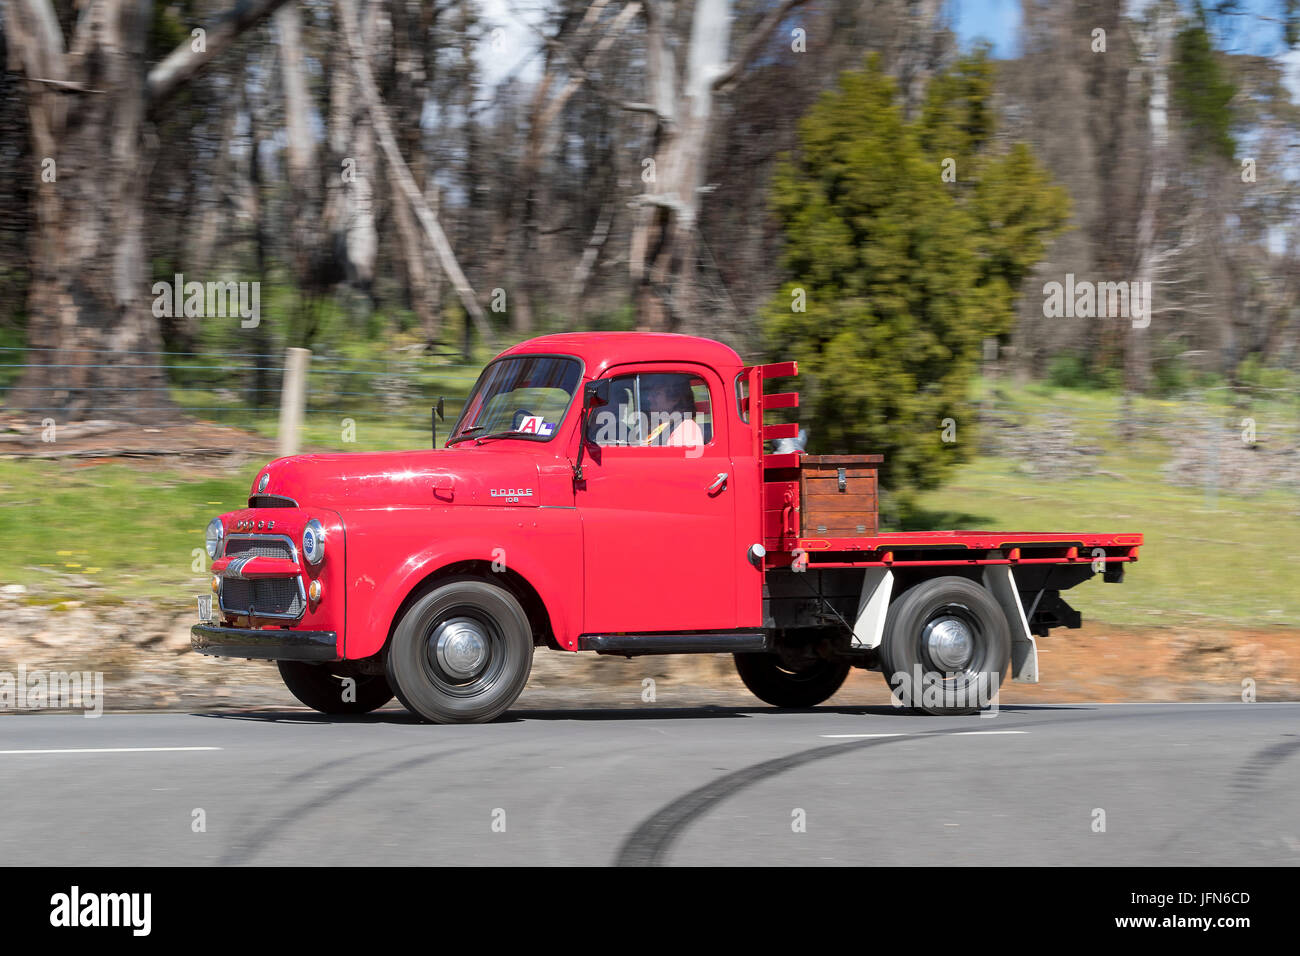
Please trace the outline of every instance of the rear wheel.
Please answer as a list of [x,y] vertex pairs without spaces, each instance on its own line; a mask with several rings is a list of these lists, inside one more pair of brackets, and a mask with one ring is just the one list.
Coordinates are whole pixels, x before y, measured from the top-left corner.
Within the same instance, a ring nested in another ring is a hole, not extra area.
[[472,577],[448,580],[413,603],[402,616],[391,641],[387,661],[388,680],[400,700],[411,712],[437,723],[465,723],[490,721],[504,713],[521,694],[530,674],[533,650],[532,633],[528,618],[518,600],[506,589]]
[[285,685],[298,700],[307,706],[325,714],[364,714],[381,707],[393,698],[394,694],[383,675],[361,675],[351,678],[341,677],[332,673],[327,665],[295,661],[277,661],[278,668]]
[[1008,668],[1010,657],[1010,629],[1002,609],[985,588],[964,577],[946,576],[922,582],[907,590],[888,610],[881,648],[882,672],[897,697],[907,705],[932,714],[959,715],[976,713],[994,699]]
[[744,684],[757,697],[767,703],[784,708],[806,708],[815,706],[830,698],[842,685],[849,671],[850,664],[819,659],[800,663],[797,670],[786,664],[778,654],[750,653],[733,655],[737,670]]

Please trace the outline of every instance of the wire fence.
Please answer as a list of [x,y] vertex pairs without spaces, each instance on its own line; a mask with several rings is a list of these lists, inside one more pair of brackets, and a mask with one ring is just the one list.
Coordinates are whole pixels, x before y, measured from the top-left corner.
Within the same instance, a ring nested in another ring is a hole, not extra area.
[[[71,361],[56,363],[33,361],[32,349],[0,346],[0,416],[10,419],[60,419],[59,411],[68,408],[68,393],[75,391],[83,402],[81,417],[108,420],[126,416],[138,420],[140,412],[171,412],[237,428],[264,421],[273,422],[278,414],[286,371],[286,354],[173,352],[147,353],[158,361],[131,365],[142,373],[161,372],[164,380],[158,384],[97,386],[72,386],[72,382],[99,369],[120,368],[113,354],[78,349]],[[307,426],[321,432],[351,418],[396,423],[408,421],[412,427],[428,427],[430,408],[444,398],[447,418],[456,414],[482,368],[415,349],[390,351],[380,359],[325,352],[312,354],[307,375],[305,418]],[[46,379],[56,384],[20,385],[24,373],[34,368],[53,369]]]

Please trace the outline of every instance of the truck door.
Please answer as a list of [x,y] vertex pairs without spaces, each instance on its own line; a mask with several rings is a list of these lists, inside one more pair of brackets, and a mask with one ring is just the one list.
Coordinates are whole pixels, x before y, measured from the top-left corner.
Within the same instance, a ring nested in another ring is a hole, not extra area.
[[729,458],[722,382],[710,368],[685,363],[617,366],[609,371],[609,405],[593,410],[587,433],[592,443],[576,498],[584,536],[584,633],[640,633],[732,629],[736,626],[734,563],[736,513],[731,462]]

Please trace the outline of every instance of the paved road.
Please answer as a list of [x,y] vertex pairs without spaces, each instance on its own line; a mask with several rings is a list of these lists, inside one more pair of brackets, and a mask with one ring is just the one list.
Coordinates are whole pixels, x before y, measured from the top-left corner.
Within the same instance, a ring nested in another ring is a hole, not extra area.
[[[107,715],[97,720],[68,715],[0,716],[0,858],[8,864],[719,864],[1300,864],[1300,704],[1258,704],[1070,705],[1006,708],[995,718],[918,718],[882,708],[830,708],[787,714],[759,707],[694,710],[517,711],[494,725],[444,727],[420,724],[398,710],[345,721],[303,712]],[[1105,833],[1092,832],[1096,810],[1105,810]],[[195,833],[197,809],[206,829]]]

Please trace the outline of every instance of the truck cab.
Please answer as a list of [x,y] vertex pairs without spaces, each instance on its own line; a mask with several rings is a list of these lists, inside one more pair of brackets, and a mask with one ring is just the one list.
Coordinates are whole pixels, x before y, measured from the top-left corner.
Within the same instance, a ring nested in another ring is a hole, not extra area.
[[410,711],[435,722],[489,721],[509,709],[527,682],[534,647],[614,654],[733,653],[742,679],[760,698],[780,706],[814,706],[837,690],[851,666],[882,670],[906,703],[939,712],[969,712],[988,703],[969,694],[978,684],[994,695],[1008,669],[1015,679],[1037,679],[1035,634],[1079,621],[1058,593],[1096,574],[1119,581],[1124,563],[1136,560],[1140,536],[958,532],[880,535],[875,527],[875,456],[824,458],[768,451],[768,442],[793,437],[796,425],[764,423],[765,410],[797,407],[797,394],[768,392],[766,382],[796,375],[794,363],[751,367],[722,343],[689,336],[641,333],[574,333],[540,337],[508,349],[484,368],[441,450],[295,456],[274,461],[256,474],[246,507],[212,519],[207,532],[214,595],[211,616],[192,629],[192,646],[202,654],[276,660],[288,688],[306,705],[328,713],[362,713],[398,697]]

